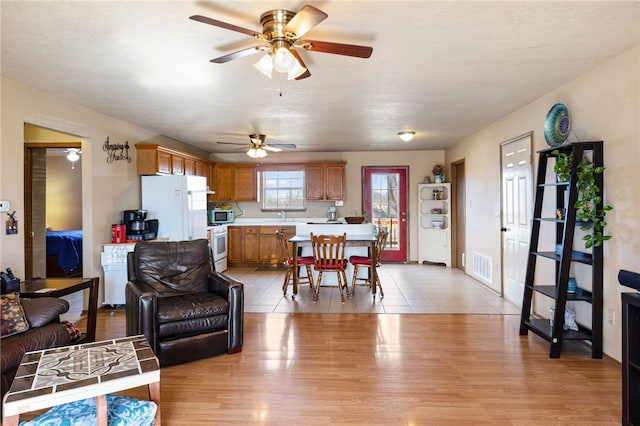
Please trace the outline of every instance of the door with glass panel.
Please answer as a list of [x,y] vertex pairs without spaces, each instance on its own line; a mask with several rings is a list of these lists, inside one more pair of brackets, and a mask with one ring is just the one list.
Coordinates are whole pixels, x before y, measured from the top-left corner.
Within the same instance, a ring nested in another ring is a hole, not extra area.
[[363,167],[363,210],[366,217],[379,228],[384,228],[389,232],[382,256],[382,261],[399,262],[406,262],[408,245],[407,236],[407,185],[408,167],[379,167]]

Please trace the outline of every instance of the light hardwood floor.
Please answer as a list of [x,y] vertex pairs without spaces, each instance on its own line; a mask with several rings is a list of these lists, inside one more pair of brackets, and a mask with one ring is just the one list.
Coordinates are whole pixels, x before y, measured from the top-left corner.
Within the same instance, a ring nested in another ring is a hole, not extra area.
[[[619,425],[621,418],[621,371],[619,363],[610,359],[592,360],[586,347],[572,343],[566,344],[560,359],[549,359],[549,343],[534,335],[519,336],[519,315],[490,313],[423,313],[401,314],[349,313],[269,313],[245,312],[244,347],[241,353],[221,356],[163,369],[161,375],[162,421],[166,425],[363,425]],[[124,311],[100,310],[97,330],[99,339],[124,336]],[[145,389],[139,388],[122,393],[146,399]],[[467,298],[457,289],[452,289],[451,299]],[[240,278],[240,271],[230,269],[231,274]],[[250,271],[243,277],[250,280]]]

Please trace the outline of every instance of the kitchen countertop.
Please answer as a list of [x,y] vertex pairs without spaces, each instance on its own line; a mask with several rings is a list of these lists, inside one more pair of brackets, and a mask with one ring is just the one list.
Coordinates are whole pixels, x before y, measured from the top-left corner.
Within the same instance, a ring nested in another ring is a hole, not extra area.
[[227,224],[231,226],[295,226],[301,224],[339,224],[343,225],[346,224],[343,219],[333,222],[328,222],[326,218],[289,218],[285,219],[277,218],[247,218],[243,217],[241,218],[237,218],[233,223]]

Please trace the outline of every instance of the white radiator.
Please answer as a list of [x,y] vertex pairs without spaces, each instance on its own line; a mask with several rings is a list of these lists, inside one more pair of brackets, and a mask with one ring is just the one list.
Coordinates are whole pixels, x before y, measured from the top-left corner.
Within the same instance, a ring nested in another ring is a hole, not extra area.
[[473,251],[473,268],[472,272],[474,276],[487,283],[488,284],[492,284],[492,258],[483,254]]

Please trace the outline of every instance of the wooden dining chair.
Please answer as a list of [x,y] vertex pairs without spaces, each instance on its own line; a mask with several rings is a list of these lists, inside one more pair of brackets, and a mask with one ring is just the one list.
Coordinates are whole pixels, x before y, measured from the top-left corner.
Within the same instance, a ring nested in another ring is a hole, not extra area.
[[[349,261],[354,267],[350,295],[353,296],[355,292],[356,285],[369,287],[371,289],[372,284],[371,277],[372,260],[370,256],[355,256],[350,256]],[[383,229],[378,231],[377,236],[376,249],[376,257],[377,261],[375,267],[380,266],[380,261],[388,236],[388,231]],[[378,274],[376,274],[376,284],[378,287],[381,298],[385,296],[381,285],[380,279]],[[366,268],[368,269],[366,277],[358,277],[358,272],[361,268]]]
[[[340,236],[334,235],[316,235],[310,233],[314,260],[314,269],[319,273],[315,285],[314,302],[318,297],[320,287],[338,287],[340,292],[341,300],[344,304],[345,300],[344,290],[348,293],[348,284],[346,276],[346,267],[348,262],[345,258],[346,233]],[[322,284],[323,273],[330,272],[336,273],[337,280],[337,284]]]
[[[293,256],[292,245],[289,240],[291,236],[280,230],[276,231],[278,246],[280,263],[285,266],[286,270],[285,276],[282,288],[284,297],[286,295],[288,286],[293,284],[293,276],[294,260]],[[314,260],[313,256],[298,256],[296,267],[300,268],[304,266],[306,269],[306,276],[301,276],[298,273],[298,284],[308,284],[313,292],[314,288],[314,282],[311,268],[314,264]],[[295,300],[295,291],[291,298]]]

